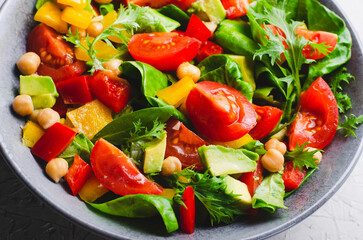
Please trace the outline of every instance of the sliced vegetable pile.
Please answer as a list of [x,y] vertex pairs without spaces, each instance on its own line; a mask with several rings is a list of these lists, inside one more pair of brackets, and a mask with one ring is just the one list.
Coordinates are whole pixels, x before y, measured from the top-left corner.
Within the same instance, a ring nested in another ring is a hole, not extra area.
[[71,193],[102,212],[123,217],[144,218],[160,215],[169,234],[179,228],[186,233],[193,233],[196,223],[213,225],[230,223],[243,214],[256,215],[259,208],[273,213],[278,208],[288,209],[283,200],[298,189],[318,167],[322,157],[322,149],[330,143],[338,129],[346,130],[346,134],[355,136],[354,131],[363,121],[363,116],[347,115],[344,123],[339,124],[340,114],[348,113],[353,105],[343,88],[354,79],[343,66],[350,59],[352,40],[343,20],[316,0],[253,0],[167,0],[163,1],[149,0],[37,0],[35,19],[40,23],[29,34],[26,53],[16,62],[21,73],[19,95],[14,98],[13,107],[16,114],[30,117],[23,129],[23,144],[31,149],[31,153],[47,162],[45,169],[48,176],[56,182],[67,182]]

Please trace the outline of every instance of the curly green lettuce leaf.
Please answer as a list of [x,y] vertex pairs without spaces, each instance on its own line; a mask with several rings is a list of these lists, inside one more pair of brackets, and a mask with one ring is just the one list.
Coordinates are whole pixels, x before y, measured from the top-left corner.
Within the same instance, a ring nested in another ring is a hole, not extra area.
[[354,131],[355,130],[357,129],[359,125],[363,123],[363,115],[358,116],[358,117],[353,114],[351,114],[347,117],[346,115],[345,117],[345,121],[338,126],[338,130],[345,130],[346,132],[345,137],[347,137],[350,135],[357,137]]

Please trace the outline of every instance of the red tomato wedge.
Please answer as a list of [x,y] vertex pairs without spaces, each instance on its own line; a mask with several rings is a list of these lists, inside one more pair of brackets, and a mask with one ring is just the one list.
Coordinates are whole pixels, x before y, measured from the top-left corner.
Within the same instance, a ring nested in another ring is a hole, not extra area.
[[187,29],[185,33],[187,36],[195,38],[201,41],[201,42],[205,42],[207,39],[211,37],[212,33],[207,27],[202,20],[200,20],[197,16],[193,14],[191,17],[187,27]]
[[74,158],[72,166],[69,168],[68,173],[65,175],[65,179],[70,187],[72,192],[74,196],[77,195],[87,181],[91,176],[92,175],[92,171],[91,166],[87,163],[80,157],[77,154]]
[[86,64],[83,62],[78,61],[64,66],[63,66],[57,69],[48,66],[42,63],[40,65],[37,71],[38,75],[45,76],[50,76],[55,83],[68,79],[80,76],[81,75],[87,70]]
[[230,19],[238,18],[247,14],[247,8],[249,5],[249,1],[247,0],[221,0],[221,2],[223,5],[226,11],[227,17]]
[[37,53],[40,57],[42,62],[47,65],[54,68],[58,68],[63,66],[69,64],[73,63],[74,57],[73,49],[62,37],[62,35],[58,34],[56,31],[49,27],[44,24],[38,24],[30,33],[28,37],[27,46],[27,51]]
[[199,159],[198,148],[204,145],[208,145],[208,143],[201,138],[186,127],[180,121],[173,119],[169,119],[166,125],[167,137],[167,144],[165,156],[167,157],[172,156],[179,158],[182,163],[182,167],[188,167],[195,164],[195,169],[200,170],[204,169]]
[[200,62],[206,58],[212,55],[221,54],[223,53],[223,48],[218,45],[217,44],[210,41],[207,41],[203,43],[198,52],[197,56],[197,60]]
[[189,94],[186,103],[187,112],[194,125],[199,132],[212,140],[224,142],[231,141],[241,138],[251,130],[256,124],[256,114],[251,103],[239,92],[233,88],[217,82],[204,81],[196,84]]
[[89,102],[93,100],[88,84],[89,76],[80,76],[78,77],[65,80],[56,84],[57,91],[60,93],[65,104],[84,104]]
[[[295,29],[297,34],[312,42],[320,44],[323,43],[327,46],[329,46],[328,50],[328,54],[334,50],[337,43],[338,42],[338,38],[337,34],[332,33],[323,31],[312,31],[307,29],[306,26],[302,26]],[[325,57],[325,55],[321,53],[320,54],[318,50],[313,51],[311,45],[306,45],[303,50],[303,54],[305,58],[310,59],[317,60]]]
[[323,149],[333,138],[337,130],[339,119],[339,114],[337,104],[334,96],[328,84],[320,77],[311,85],[307,91],[301,94],[299,106],[301,107],[296,119],[290,126],[289,141],[289,149],[294,149],[297,144],[301,145],[306,142],[310,142],[307,146],[319,149]]
[[257,124],[249,133],[253,139],[257,140],[265,137],[275,128],[279,121],[283,113],[283,111],[275,107],[267,106],[263,106],[263,107],[255,105],[253,105],[256,112],[258,116],[257,120]]
[[120,112],[127,104],[131,98],[132,93],[132,89],[130,85],[126,80],[119,78],[114,74],[110,72],[106,71],[102,71],[98,70],[94,74],[89,80],[89,84],[92,94],[96,97],[105,105],[115,112]]
[[285,163],[284,170],[282,177],[284,181],[285,189],[286,192],[291,191],[299,187],[306,175],[306,170],[300,171],[298,167],[297,166],[294,170],[293,166],[293,162],[291,161],[289,161]]
[[197,39],[185,36],[181,36],[175,32],[167,33],[161,32],[159,33],[153,33],[135,34],[130,40],[128,46],[128,50],[135,60],[144,62],[149,64],[162,71],[171,71],[176,70],[179,65],[184,62],[188,62],[194,59],[198,52],[201,42]]
[[138,169],[132,161],[119,149],[110,143],[103,139],[99,139],[96,143],[91,153],[91,165],[95,175],[100,182],[100,183],[113,192],[119,195],[144,194],[158,194],[162,192],[163,188],[146,178]]
[[249,193],[250,193],[252,197],[253,197],[258,186],[261,184],[262,180],[263,167],[261,162],[259,159],[257,162],[257,166],[255,170],[256,171],[241,174],[239,180],[247,185]]
[[183,194],[183,199],[182,199],[186,207],[185,208],[182,204],[180,207],[181,226],[181,230],[189,234],[193,233],[195,228],[195,199],[194,190],[191,186],[187,186]]

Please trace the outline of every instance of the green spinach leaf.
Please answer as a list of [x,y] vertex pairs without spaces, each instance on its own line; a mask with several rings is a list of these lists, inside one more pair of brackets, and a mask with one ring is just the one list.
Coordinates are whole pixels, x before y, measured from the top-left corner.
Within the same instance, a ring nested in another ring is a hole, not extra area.
[[186,30],[187,26],[189,22],[190,18],[186,13],[176,6],[172,4],[170,4],[168,5],[163,7],[157,10],[157,11],[166,16],[180,23],[180,30]]
[[99,10],[101,14],[101,15],[105,16],[106,15],[110,12],[114,10],[114,5],[111,3],[107,4],[102,4],[99,6]]
[[88,163],[90,163],[90,158],[91,152],[94,146],[92,142],[83,134],[82,133],[77,135],[76,135],[72,142],[58,157],[63,158],[69,163],[69,167],[73,161],[75,155],[79,155],[82,159]]

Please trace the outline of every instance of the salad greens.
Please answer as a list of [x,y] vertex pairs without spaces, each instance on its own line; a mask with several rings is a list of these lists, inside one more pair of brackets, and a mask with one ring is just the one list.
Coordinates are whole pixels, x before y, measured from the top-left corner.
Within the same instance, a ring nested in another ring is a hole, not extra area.
[[70,145],[61,153],[59,157],[62,158],[66,159],[71,166],[73,159],[76,155],[78,155],[84,160],[89,163],[90,163],[90,158],[91,152],[94,146],[94,145],[82,132],[81,134],[77,134]]

